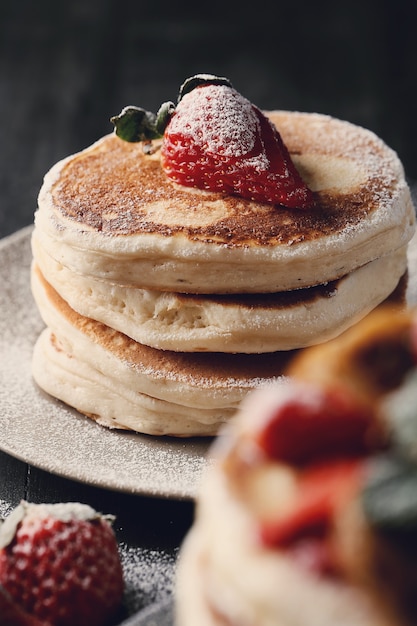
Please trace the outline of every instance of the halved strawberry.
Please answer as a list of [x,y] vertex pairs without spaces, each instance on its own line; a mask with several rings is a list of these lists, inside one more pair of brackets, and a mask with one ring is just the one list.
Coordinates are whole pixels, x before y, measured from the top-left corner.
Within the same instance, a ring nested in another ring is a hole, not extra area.
[[360,402],[347,390],[342,387],[326,388],[293,382],[278,388],[276,401],[255,435],[255,441],[264,454],[271,458],[292,464],[301,465],[336,457],[362,454],[369,449],[380,444],[384,434],[378,432],[379,426],[376,416],[371,407]]
[[338,508],[348,499],[353,497],[359,491],[363,478],[363,460],[339,459],[334,461],[311,466],[300,474],[298,485],[296,502],[287,513],[275,520],[261,523],[260,536],[263,543],[270,546],[287,547],[294,543],[307,538],[320,538],[324,537]]
[[314,206],[314,195],[299,174],[279,133],[267,117],[255,106],[234,89],[228,80],[210,75],[198,75],[186,80],[181,89],[176,107],[170,102],[162,106],[158,116],[134,107],[128,107],[118,116],[112,118],[118,135],[127,141],[145,141],[163,135],[161,162],[167,176],[175,182],[181,185],[236,195],[251,200],[282,205],[289,208],[309,209]]

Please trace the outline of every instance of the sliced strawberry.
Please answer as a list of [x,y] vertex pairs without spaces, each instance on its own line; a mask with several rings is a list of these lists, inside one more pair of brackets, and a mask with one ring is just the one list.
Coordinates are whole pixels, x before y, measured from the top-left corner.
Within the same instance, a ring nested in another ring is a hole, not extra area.
[[310,538],[321,538],[326,535],[335,513],[341,505],[358,492],[362,481],[363,471],[363,465],[362,461],[347,459],[349,460],[339,460],[310,467],[300,475],[296,502],[289,512],[274,521],[262,522],[260,530],[261,542],[268,546],[287,547],[303,539]]
[[293,383],[289,383],[285,390],[281,388],[277,400],[276,407],[262,426],[256,437],[257,444],[268,457],[292,464],[301,465],[328,458],[362,454],[380,441],[377,435],[378,425],[374,411],[367,405],[362,404],[349,392],[341,387],[327,389]]

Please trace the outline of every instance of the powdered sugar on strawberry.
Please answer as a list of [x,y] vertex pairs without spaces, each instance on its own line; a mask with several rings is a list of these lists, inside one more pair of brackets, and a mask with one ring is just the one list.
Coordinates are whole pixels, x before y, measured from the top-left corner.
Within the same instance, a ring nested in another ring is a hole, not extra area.
[[[180,133],[197,146],[211,153],[232,157],[240,157],[249,153],[254,149],[256,140],[260,133],[260,125],[251,103],[235,90],[225,86],[211,85],[196,89],[185,95],[181,101],[180,115],[174,115],[170,123],[169,130],[170,134]],[[268,169],[269,162],[265,154],[259,154],[252,158],[252,166],[261,169]]]

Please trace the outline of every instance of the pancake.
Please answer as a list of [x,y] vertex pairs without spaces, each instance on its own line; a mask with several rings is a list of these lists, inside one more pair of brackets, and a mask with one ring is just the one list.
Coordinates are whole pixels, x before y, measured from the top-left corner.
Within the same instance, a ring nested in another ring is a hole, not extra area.
[[412,626],[401,621],[393,620],[385,605],[377,606],[361,589],[349,588],[336,581],[307,575],[297,564],[279,553],[259,549],[251,539],[255,531],[249,514],[229,490],[227,483],[213,472],[209,480],[205,479],[203,485],[208,492],[205,501],[210,500],[209,508],[199,502],[199,520],[188,534],[181,548],[178,565],[175,596],[176,604],[175,626],[190,626],[197,623],[201,626],[333,626]]
[[261,353],[297,349],[331,339],[362,318],[391,294],[407,267],[406,247],[371,262],[343,277],[324,285],[274,294],[196,295],[155,291],[132,286],[119,285],[75,273],[43,250],[36,231],[32,240],[33,254],[43,276],[72,308],[82,315],[101,322],[143,344],[159,349],[174,351],[203,352]]
[[401,164],[396,154],[370,131],[323,115],[291,112],[270,112],[270,117],[279,130],[300,173],[317,196],[317,206],[311,210],[292,210],[215,193],[181,187],[169,181],[161,169],[158,149],[146,156],[139,145],[125,143],[114,135],[108,135],[89,148],[56,164],[46,176],[39,197],[39,208],[35,217],[37,235],[43,250],[72,272],[117,284],[177,293],[273,293],[318,285],[335,280],[372,261],[404,247],[414,232],[414,211]]
[[37,268],[32,268],[32,289],[37,305],[48,328],[43,331],[35,346],[32,368],[34,379],[43,390],[107,427],[124,428],[148,434],[181,436],[210,435],[217,433],[219,425],[230,419],[242,399],[252,390],[279,378],[292,356],[293,352],[280,352],[261,355],[239,355],[216,353],[177,353],[150,348],[105,325],[77,314],[45,280]]
[[[229,626],[335,626],[414,626],[417,614],[415,549],[417,534],[415,499],[417,481],[416,424],[415,404],[417,388],[417,309],[405,310],[385,306],[335,340],[297,353],[286,373],[292,376],[246,396],[235,417],[222,431],[211,449],[210,460],[200,486],[194,523],[180,551],[176,590],[176,626]],[[345,443],[353,431],[346,425],[357,420],[366,417],[366,426],[354,435],[358,448]],[[329,411],[329,398],[338,398],[335,412]],[[298,422],[291,427],[289,417]],[[349,466],[356,474],[347,474]],[[302,450],[302,457],[293,454]]]
[[414,362],[408,346],[408,337],[415,318],[415,312],[413,308],[400,309],[386,305],[374,311],[358,325],[353,327],[346,333],[325,344],[313,347],[303,353],[298,353],[295,362],[290,365],[287,372],[289,376],[314,384],[327,385],[338,379],[345,385],[350,387],[357,393],[377,404],[381,396],[400,384],[405,374]]
[[250,391],[280,378],[297,349],[323,342],[343,332],[392,294],[407,269],[407,245],[415,230],[415,215],[403,170],[397,155],[371,132],[348,123],[317,114],[276,111],[268,114],[279,130],[295,164],[317,200],[313,209],[293,209],[178,185],[169,179],[161,167],[160,141],[154,141],[152,147],[128,143],[113,134],[56,164],[46,175],[39,196],[32,241],[34,260],[31,289],[47,327],[34,350],[33,376],[42,389],[104,425],[146,433],[185,436],[216,434]]

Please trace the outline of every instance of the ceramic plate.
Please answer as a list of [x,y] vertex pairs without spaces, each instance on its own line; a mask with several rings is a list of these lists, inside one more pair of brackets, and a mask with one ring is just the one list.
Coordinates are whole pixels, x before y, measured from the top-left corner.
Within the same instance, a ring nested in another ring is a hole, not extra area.
[[174,622],[174,608],[172,599],[166,599],[166,600],[158,602],[142,610],[122,623],[120,626],[173,626]]
[[31,356],[34,344],[43,326],[31,295],[29,274],[31,261],[30,238],[32,227],[28,227],[0,241],[0,449],[30,464],[50,472],[93,485],[126,492],[177,499],[190,499],[194,498],[210,440],[197,438],[188,440],[150,437],[122,431],[109,431],[41,392],[31,378]]

